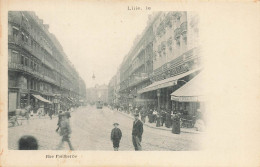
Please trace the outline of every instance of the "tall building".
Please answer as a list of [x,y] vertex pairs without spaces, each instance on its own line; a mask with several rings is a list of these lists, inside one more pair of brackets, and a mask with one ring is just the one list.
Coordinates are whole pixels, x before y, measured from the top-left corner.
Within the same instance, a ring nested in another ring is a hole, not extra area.
[[49,26],[43,23],[42,19],[38,18],[34,12],[20,11],[12,11],[8,13],[8,110],[13,111],[18,108],[23,108],[29,105],[33,107],[35,113],[39,108],[43,108],[47,113],[47,110],[53,103],[56,111],[60,109],[65,109],[71,106],[78,105],[80,101],[85,101],[86,91],[85,84],[74,67],[65,54],[62,47],[54,35],[48,31]]
[[137,92],[143,88],[151,84],[150,77],[153,71],[153,42],[154,38],[153,27],[153,23],[155,19],[159,15],[151,15],[146,27],[142,34],[136,37],[133,46],[129,52],[125,57],[121,65],[119,70],[120,76],[120,88],[118,93],[120,94],[120,103],[124,105],[136,106],[145,102],[153,101],[153,99],[146,98],[142,98]]
[[159,110],[163,109],[172,110],[188,110],[189,114],[195,114],[196,110],[200,107],[200,103],[187,99],[174,98],[171,94],[190,81],[199,74],[202,68],[199,41],[199,19],[197,14],[193,12],[178,11],[176,12],[157,12],[150,16],[146,27],[142,34],[138,36],[132,48],[125,57],[119,69],[120,77],[120,88],[118,92],[120,95],[121,105],[124,104],[130,106],[146,105],[155,108]]
[[150,77],[152,84],[138,92],[141,94],[153,94],[157,101],[153,104],[160,110],[162,108],[166,109],[181,110],[189,110],[189,112],[193,113],[197,110],[199,103],[184,102],[180,102],[171,100],[171,94],[178,89],[188,82],[200,72],[202,68],[201,62],[200,51],[198,40],[198,17],[196,13],[190,12],[181,12],[163,12],[159,13],[159,17],[156,18],[153,27],[155,37],[153,41],[153,73]]
[[117,75],[113,76],[109,82],[108,87],[108,103],[109,105],[113,105],[116,104],[116,82],[117,84],[116,78],[117,80],[116,76]]

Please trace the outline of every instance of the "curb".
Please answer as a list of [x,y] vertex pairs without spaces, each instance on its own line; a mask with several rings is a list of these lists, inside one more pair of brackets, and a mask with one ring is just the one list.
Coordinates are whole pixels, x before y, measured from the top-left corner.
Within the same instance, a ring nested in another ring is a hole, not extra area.
[[[164,130],[167,131],[171,131],[171,129],[166,129],[158,127],[156,127],[149,125],[145,123],[142,123],[146,126],[154,129]],[[181,128],[181,132],[184,133],[200,134],[206,133],[204,132],[198,132],[186,131],[182,129]],[[135,119],[129,115],[116,110],[114,110],[121,114],[132,119]]]

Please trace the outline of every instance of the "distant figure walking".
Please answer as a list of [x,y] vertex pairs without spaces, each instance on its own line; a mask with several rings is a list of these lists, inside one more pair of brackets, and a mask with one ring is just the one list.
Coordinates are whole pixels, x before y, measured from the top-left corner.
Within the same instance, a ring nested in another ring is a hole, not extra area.
[[119,124],[117,123],[112,124],[114,125],[114,127],[111,132],[111,140],[113,143],[113,145],[114,151],[118,151],[120,142],[122,136],[122,132],[121,131],[118,127]]
[[135,148],[135,151],[141,151],[142,149],[141,145],[143,130],[143,124],[139,119],[139,114],[135,114],[134,117],[135,115],[135,119],[133,123],[132,136],[132,141]]

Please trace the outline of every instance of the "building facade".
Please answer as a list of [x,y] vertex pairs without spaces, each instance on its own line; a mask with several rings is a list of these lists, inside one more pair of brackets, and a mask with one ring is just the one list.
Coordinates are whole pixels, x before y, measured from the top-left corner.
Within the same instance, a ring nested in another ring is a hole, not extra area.
[[146,27],[142,34],[136,37],[133,46],[129,52],[125,57],[119,69],[120,77],[120,88],[118,92],[120,95],[120,103],[126,106],[135,106],[140,105],[144,103],[149,102],[155,100],[148,97],[144,99],[141,94],[138,94],[138,91],[147,86],[151,84],[150,76],[153,71],[153,41],[154,39],[153,26],[155,18],[159,15],[151,15]]
[[[198,14],[191,12],[161,12],[158,17],[155,21],[153,25],[154,33],[155,37],[153,43],[153,73],[150,78],[153,84],[139,92],[142,94],[152,93],[157,97],[157,101],[155,105],[158,110],[163,109],[180,110],[185,110],[189,107],[195,104],[187,103],[181,103],[171,100],[171,93],[175,91],[181,87],[188,82],[200,72],[202,68],[200,53],[198,29]],[[188,110],[193,112],[197,109],[197,105]]]
[[108,102],[108,86],[104,84],[105,85],[97,85],[99,84],[95,85],[95,87],[91,88],[87,88],[86,93],[87,94],[86,97],[87,102],[91,104],[95,104],[98,101],[103,101],[104,104],[108,104],[109,100]]
[[171,93],[177,90],[199,74],[203,66],[201,62],[199,39],[199,17],[195,12],[178,11],[176,12],[158,12],[150,16],[148,23],[144,31],[138,38],[129,53],[125,57],[119,69],[120,77],[120,88],[118,92],[120,95],[121,104],[138,106],[139,105],[147,105],[160,111],[161,109],[168,110],[189,110],[189,114],[194,114],[199,107],[200,103],[186,102],[180,102],[171,99]]
[[18,108],[24,108],[30,104],[35,112],[40,108],[46,109],[52,105],[54,105],[56,111],[60,109],[64,109],[79,104],[79,102],[85,100],[86,92],[85,84],[65,54],[60,44],[54,35],[48,31],[48,25],[42,23],[44,21],[37,17],[34,12],[18,11],[13,11],[8,13],[8,104],[8,110],[13,111]]
[[116,82],[117,84],[116,78],[117,80],[116,74],[115,77],[114,75],[110,81],[109,80],[108,89],[108,104],[111,105],[111,106],[116,104]]

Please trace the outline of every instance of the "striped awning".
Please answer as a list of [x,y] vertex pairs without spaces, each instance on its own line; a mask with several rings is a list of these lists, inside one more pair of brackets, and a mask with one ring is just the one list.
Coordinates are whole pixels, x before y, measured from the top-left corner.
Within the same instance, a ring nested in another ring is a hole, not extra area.
[[35,98],[43,102],[48,103],[52,103],[52,102],[46,99],[39,95],[36,95],[32,94]]
[[175,91],[171,94],[171,100],[182,102],[194,102],[205,101],[205,96],[206,94],[204,85],[203,87],[204,79],[204,74],[202,73],[200,73],[192,79],[187,83],[180,88]]
[[198,69],[191,70],[182,74],[175,76],[159,81],[155,82],[148,86],[144,88],[139,91],[138,90],[138,94],[142,94],[142,93],[151,91],[167,87],[173,86],[175,85],[177,80],[182,78],[186,76],[191,74],[200,70],[200,68]]

